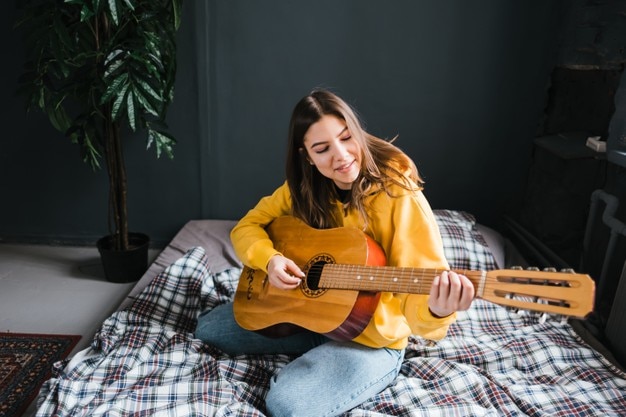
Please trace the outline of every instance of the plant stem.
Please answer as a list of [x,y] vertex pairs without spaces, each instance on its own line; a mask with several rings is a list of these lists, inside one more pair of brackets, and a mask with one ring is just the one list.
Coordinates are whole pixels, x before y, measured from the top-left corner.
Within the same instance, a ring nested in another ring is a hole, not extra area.
[[105,118],[103,131],[104,135],[103,139],[105,147],[105,157],[108,175],[109,175],[109,229],[111,229],[111,219],[113,222],[113,230],[110,231],[113,239],[113,250],[128,250],[129,246],[128,235],[128,222],[126,205],[127,203],[127,180],[119,126],[119,123],[113,121],[110,110],[110,106],[106,105],[103,109],[103,113]]
[[127,180],[123,150],[119,126],[118,122],[114,122],[114,135],[113,135],[115,155],[113,159],[117,162],[116,167],[117,182],[116,183],[116,191],[118,202],[116,206],[118,223],[116,228],[119,235],[120,245],[120,250],[128,250],[129,246],[127,204]]
[[[120,132],[120,127],[118,122],[113,120],[111,104],[107,104],[102,107],[102,115],[104,116],[103,131],[104,135],[103,139],[105,147],[105,156],[109,178],[109,228],[111,231],[111,219],[113,220],[114,228],[111,232],[114,250],[128,250],[129,246],[127,204],[127,181],[123,151]],[[106,15],[102,15],[102,31],[96,30],[96,34],[102,33],[108,39],[110,36],[110,25]],[[96,36],[97,49],[99,50],[100,46],[100,37]],[[96,19],[95,24],[100,24],[100,20]],[[102,65],[101,61],[97,65]]]

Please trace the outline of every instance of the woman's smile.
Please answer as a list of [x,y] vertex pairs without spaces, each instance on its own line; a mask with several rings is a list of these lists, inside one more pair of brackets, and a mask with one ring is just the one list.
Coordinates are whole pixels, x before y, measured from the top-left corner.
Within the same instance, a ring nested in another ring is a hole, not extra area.
[[355,162],[355,160],[354,160],[348,164],[343,165],[337,168],[336,171],[338,171],[341,173],[345,173],[350,171]]

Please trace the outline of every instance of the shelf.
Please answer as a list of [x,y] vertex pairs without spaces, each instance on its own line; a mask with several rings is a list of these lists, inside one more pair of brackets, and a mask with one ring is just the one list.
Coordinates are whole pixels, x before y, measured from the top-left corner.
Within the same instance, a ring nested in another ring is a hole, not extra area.
[[568,160],[575,159],[586,159],[590,158],[597,159],[606,159],[606,153],[602,152],[597,152],[586,146],[586,141],[590,134],[586,132],[573,132],[569,133],[563,133],[552,135],[538,137],[534,139],[534,144],[538,147],[544,149],[560,158]]

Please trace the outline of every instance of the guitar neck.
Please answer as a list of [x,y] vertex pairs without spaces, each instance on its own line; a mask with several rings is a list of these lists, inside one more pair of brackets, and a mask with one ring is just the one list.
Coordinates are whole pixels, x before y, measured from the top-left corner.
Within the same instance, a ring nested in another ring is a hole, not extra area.
[[[320,288],[378,292],[382,291],[387,292],[423,294],[429,294],[433,279],[442,273],[445,269],[438,269],[403,267],[332,264],[325,264],[321,272],[318,285]],[[457,272],[466,276],[475,287],[477,296],[481,298],[486,280],[486,271],[481,271],[462,270]]]

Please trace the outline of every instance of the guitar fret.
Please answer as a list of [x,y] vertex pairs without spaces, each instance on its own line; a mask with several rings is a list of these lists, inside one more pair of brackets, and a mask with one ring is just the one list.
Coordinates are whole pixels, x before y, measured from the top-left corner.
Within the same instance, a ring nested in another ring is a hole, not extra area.
[[[325,266],[320,279],[320,287],[332,289],[347,289],[377,291],[384,291],[404,293],[419,293],[423,294],[427,293],[434,277],[441,272],[435,269],[380,267],[374,266],[329,264]],[[428,284],[426,288],[424,284]]]
[[[383,291],[404,293],[428,294],[435,276],[440,275],[443,270],[422,268],[356,265],[342,264],[326,264],[323,269],[320,279],[320,287],[331,289],[345,289],[375,291]],[[487,278],[486,271],[457,271],[468,277],[476,289],[477,296],[481,297],[485,292]]]
[[[416,294],[428,294],[432,283],[435,277],[440,275],[444,271],[439,269],[400,267],[339,264],[325,264],[320,275],[319,288],[336,289],[377,292],[409,293]],[[562,313],[572,309],[570,301],[563,307],[549,305],[538,307],[539,303],[522,304],[517,300],[507,300],[506,296],[512,294],[536,295],[540,298],[555,300],[569,300],[568,292],[575,292],[570,288],[551,286],[542,286],[536,283],[531,284],[517,281],[506,281],[507,277],[500,283],[498,276],[490,276],[487,271],[458,270],[457,273],[464,275],[471,281],[475,289],[475,297],[490,300],[496,300],[503,305],[516,306],[527,309],[536,308]],[[514,271],[507,271],[508,277],[514,276]],[[525,271],[521,274],[531,276],[531,272]],[[498,294],[494,286],[502,288]],[[539,276],[547,273],[537,272]]]

